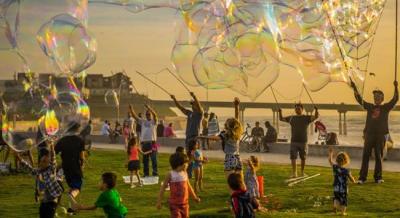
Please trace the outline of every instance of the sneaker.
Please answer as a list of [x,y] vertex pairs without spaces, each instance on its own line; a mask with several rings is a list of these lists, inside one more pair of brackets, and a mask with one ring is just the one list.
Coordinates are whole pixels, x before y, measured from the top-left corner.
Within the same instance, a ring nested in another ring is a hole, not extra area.
[[384,183],[384,180],[382,179],[377,179],[379,180],[375,180],[375,183],[379,184]]
[[367,182],[364,180],[359,179],[356,183],[361,185],[365,183]]
[[67,214],[70,215],[76,215],[76,213],[72,208],[68,208],[67,210]]
[[136,187],[137,186],[133,184],[129,187],[132,189]]

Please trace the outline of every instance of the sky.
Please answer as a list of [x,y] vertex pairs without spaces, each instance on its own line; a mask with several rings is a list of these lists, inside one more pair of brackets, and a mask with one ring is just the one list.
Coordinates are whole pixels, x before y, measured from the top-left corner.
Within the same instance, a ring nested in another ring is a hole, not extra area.
[[[176,34],[175,21],[180,18],[173,9],[152,9],[136,14],[131,13],[120,7],[100,4],[89,4],[89,29],[97,39],[98,46],[96,63],[86,71],[90,73],[101,73],[108,75],[124,69],[132,79],[139,92],[149,95],[152,99],[169,99],[169,96],[144,80],[136,74],[135,70],[145,73],[156,72],[165,67],[172,69],[170,56]],[[53,16],[66,11],[65,1],[61,0],[23,0],[21,4],[20,47],[28,59],[30,68],[35,72],[53,72],[54,68],[48,59],[44,55],[35,40],[35,35],[40,26]],[[395,0],[388,0],[372,49],[369,70],[377,75],[366,79],[366,92],[369,93],[376,88],[380,88],[387,94],[387,98],[391,98],[393,91],[394,68],[395,20]],[[278,92],[278,100],[282,102],[292,102],[300,100],[305,103],[311,102],[305,94],[299,100],[298,96],[302,86],[300,75],[289,68],[282,66],[280,72],[279,77],[273,86]],[[343,83],[331,83],[320,91],[311,93],[315,102],[322,103],[338,103],[342,102],[356,104],[352,92],[348,85]],[[248,97],[242,97],[229,89],[217,90],[207,90],[201,87],[194,87],[193,90],[201,100],[218,101],[230,101],[236,96],[241,97],[243,101],[249,101]],[[13,72],[22,70],[22,65],[14,53],[0,51],[0,79],[12,78]],[[189,95],[181,85],[170,75],[165,72],[156,76],[149,76],[155,81],[174,94],[180,99],[189,99]],[[266,90],[256,101],[261,102],[274,102],[270,90]],[[368,94],[365,99],[372,100],[371,96]]]

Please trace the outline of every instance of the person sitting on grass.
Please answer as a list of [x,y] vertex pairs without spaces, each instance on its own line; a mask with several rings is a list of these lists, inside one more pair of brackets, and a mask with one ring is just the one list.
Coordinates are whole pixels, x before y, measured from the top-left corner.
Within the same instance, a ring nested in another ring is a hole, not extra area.
[[130,172],[130,187],[132,188],[136,187],[133,183],[133,176],[136,175],[140,188],[143,185],[140,179],[139,171],[140,167],[139,152],[145,155],[149,154],[153,151],[148,151],[144,153],[138,145],[138,141],[136,137],[133,136],[129,141],[128,144],[127,152],[128,156],[128,169]]
[[297,175],[297,158],[299,154],[301,161],[301,177],[305,176],[304,171],[308,147],[308,133],[307,135],[308,126],[317,119],[319,118],[319,113],[317,108],[315,107],[315,116],[303,115],[304,108],[302,104],[299,103],[295,105],[295,111],[296,115],[293,116],[283,117],[281,108],[279,111],[279,117],[282,122],[286,122],[290,124],[291,128],[291,135],[290,156],[292,168],[292,173],[291,177],[296,179]]
[[[239,150],[239,141],[242,134],[243,130],[242,126],[239,120],[239,106],[240,102],[239,98],[235,98],[234,100],[235,114],[235,118],[228,118],[225,123],[225,129],[217,136],[211,136],[205,137],[211,140],[220,140],[222,143],[222,148],[225,154],[224,167],[225,174],[227,178],[230,173],[241,172],[242,168],[242,164],[240,159]],[[198,138],[204,138],[203,136]]]
[[194,190],[196,194],[200,191],[203,191],[203,163],[204,163],[206,159],[204,157],[200,148],[199,142],[196,140],[194,140],[188,143],[191,143],[190,147],[193,147],[193,150],[191,151],[192,157],[193,155],[193,160],[192,165],[193,163],[193,169],[195,177],[194,186]]
[[200,202],[200,199],[193,190],[190,184],[186,170],[189,161],[188,156],[182,153],[178,152],[171,155],[169,160],[172,170],[167,174],[159,193],[157,204],[157,208],[161,210],[163,196],[166,189],[169,184],[170,190],[169,206],[171,214],[171,217],[178,218],[189,218],[189,194],[196,202]]
[[122,201],[118,192],[115,188],[117,179],[117,175],[111,172],[107,172],[102,174],[101,181],[99,188],[102,192],[98,198],[94,205],[88,206],[77,204],[74,205],[73,208],[75,211],[88,210],[94,210],[98,208],[103,208],[104,212],[108,218],[123,218],[127,216],[128,211],[126,207],[122,203]]
[[331,147],[329,151],[329,156],[328,160],[333,169],[334,181],[333,185],[334,189],[334,202],[333,207],[336,214],[338,209],[340,210],[342,215],[346,215],[347,202],[348,186],[347,184],[349,179],[355,184],[355,179],[351,174],[350,169],[343,168],[350,163],[350,158],[347,153],[343,152],[339,152],[336,156],[336,164],[333,159],[334,157],[334,153]]
[[28,167],[37,177],[42,186],[43,198],[42,196],[39,211],[39,217],[44,218],[51,218],[55,217],[57,207],[60,201],[62,194],[64,191],[61,181],[57,175],[57,171],[55,153],[53,144],[49,143],[50,151],[46,149],[42,149],[41,153],[41,157],[39,161],[37,169],[33,168],[30,164],[23,160],[19,154],[16,156],[22,164]]
[[231,207],[235,218],[254,218],[255,216],[255,210],[258,209],[259,205],[257,201],[253,198],[250,195],[247,191],[243,179],[243,175],[238,173],[233,173],[228,176],[228,177],[227,181],[232,193],[231,196]]

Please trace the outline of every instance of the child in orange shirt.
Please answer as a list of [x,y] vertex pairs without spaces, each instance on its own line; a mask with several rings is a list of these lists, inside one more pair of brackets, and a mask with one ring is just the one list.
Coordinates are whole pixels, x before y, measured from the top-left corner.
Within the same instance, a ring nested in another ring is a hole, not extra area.
[[141,182],[139,172],[140,166],[139,153],[146,154],[148,154],[152,152],[151,150],[147,152],[144,153],[138,145],[136,137],[133,137],[129,140],[128,145],[127,151],[128,155],[128,170],[131,172],[130,177],[130,182],[131,188],[137,187],[133,184],[133,176],[136,175],[138,180],[139,186],[140,186],[144,185]]

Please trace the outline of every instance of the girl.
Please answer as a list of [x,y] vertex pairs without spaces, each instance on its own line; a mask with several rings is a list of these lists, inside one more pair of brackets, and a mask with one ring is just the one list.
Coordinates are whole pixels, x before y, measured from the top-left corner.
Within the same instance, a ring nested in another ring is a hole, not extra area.
[[128,122],[124,122],[122,131],[125,142],[125,149],[127,149],[128,144],[130,136],[131,130]]
[[254,198],[258,199],[260,198],[259,189],[259,184],[257,178],[256,172],[258,171],[259,167],[259,162],[258,158],[254,156],[250,156],[250,158],[247,162],[247,167],[244,178],[245,178],[245,182],[247,189],[247,191],[253,199]]
[[139,156],[139,152],[146,155],[147,154],[151,153],[151,150],[147,152],[143,153],[143,152],[138,145],[137,138],[135,137],[133,137],[129,140],[128,145],[127,151],[128,155],[128,170],[131,172],[130,177],[130,182],[131,188],[134,188],[135,186],[133,183],[133,175],[137,175],[136,176],[138,180],[139,186],[143,186],[142,182],[141,182],[139,173],[140,165]]
[[194,190],[197,195],[198,191],[203,191],[203,181],[202,183],[203,175],[203,163],[205,162],[205,158],[204,158],[199,144],[197,140],[194,141],[195,145],[191,145],[191,146],[193,149],[191,152],[193,159],[193,168],[195,176],[194,189]]
[[164,193],[169,184],[170,190],[169,206],[172,217],[189,218],[189,196],[190,194],[195,201],[200,202],[200,198],[196,195],[191,186],[186,172],[189,160],[186,154],[176,152],[170,156],[169,160],[172,170],[167,174],[160,191],[157,203],[157,208],[161,210],[162,201]]
[[222,140],[222,148],[225,154],[224,169],[227,178],[231,173],[237,172],[242,173],[242,166],[239,154],[239,144],[240,138],[243,132],[242,126],[239,120],[239,106],[240,100],[236,97],[234,100],[235,114],[235,118],[230,118],[226,120],[225,125],[225,130],[221,132],[219,136],[211,136],[205,137],[211,140]]
[[337,210],[340,209],[342,215],[347,215],[346,211],[347,205],[347,195],[348,191],[347,182],[349,178],[355,184],[355,180],[350,171],[344,167],[350,163],[350,158],[347,153],[343,152],[339,152],[336,156],[336,164],[333,160],[333,150],[331,147],[329,150],[329,162],[333,169],[334,179],[333,188],[334,186],[334,203],[333,201],[334,212],[337,213]]

